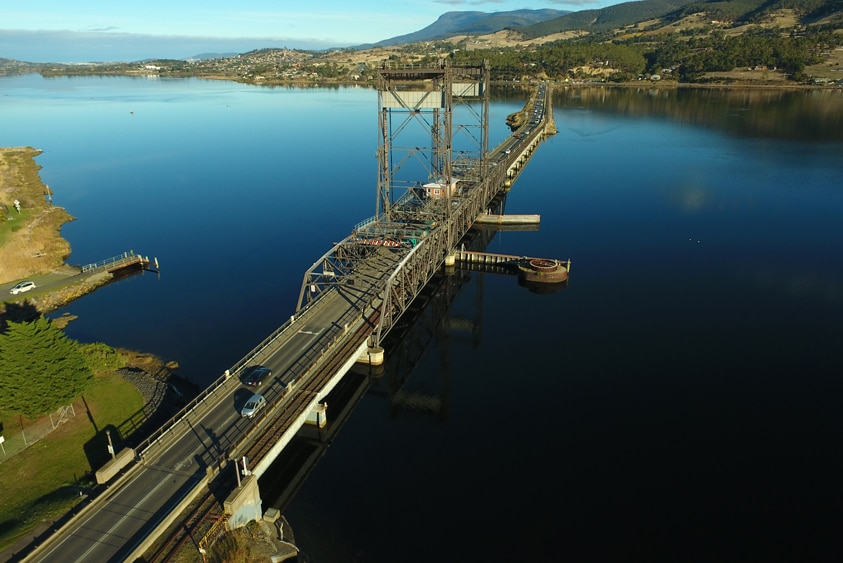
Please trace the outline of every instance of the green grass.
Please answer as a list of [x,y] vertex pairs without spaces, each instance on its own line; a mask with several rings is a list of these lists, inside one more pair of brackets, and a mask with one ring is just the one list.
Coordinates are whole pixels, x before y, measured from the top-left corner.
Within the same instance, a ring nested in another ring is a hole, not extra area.
[[[113,373],[96,378],[84,396],[85,401],[74,401],[76,416],[41,440],[0,465],[0,482],[3,488],[0,498],[0,549],[7,547],[22,535],[34,529],[42,522],[57,518],[80,500],[76,486],[83,480],[87,472],[93,472],[109,459],[104,428],[120,426],[122,422],[138,412],[143,406],[143,398],[135,387],[118,375]],[[15,417],[9,418],[8,413],[0,413],[0,417],[7,435],[19,426]],[[90,409],[90,417],[86,411],[85,402]]]
[[13,220],[8,220],[6,214],[0,211],[0,246],[4,245],[9,239],[12,233],[25,226],[30,219],[33,211],[28,208],[23,208],[19,214],[13,207],[10,206],[10,216],[14,218]]

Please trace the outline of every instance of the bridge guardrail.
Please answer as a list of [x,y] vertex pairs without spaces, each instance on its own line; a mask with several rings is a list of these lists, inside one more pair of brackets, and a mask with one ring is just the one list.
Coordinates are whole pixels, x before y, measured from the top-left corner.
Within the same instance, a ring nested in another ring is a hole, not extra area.
[[[203,401],[221,388],[244,367],[269,348],[276,339],[293,324],[310,312],[315,304],[328,294],[323,293],[303,307],[223,374],[151,436],[136,447],[136,451],[141,457],[151,447],[176,427],[178,423],[187,418]],[[309,349],[288,369],[288,373],[292,373],[296,381],[300,381],[319,363],[326,350],[331,348],[347,334],[343,331],[338,335],[333,336],[331,341],[317,351]],[[544,133],[547,112],[545,112],[540,122],[521,142],[528,144]],[[231,451],[238,449],[243,442],[243,438],[231,445]],[[373,218],[358,223],[355,230],[371,223]],[[395,281],[395,273],[392,274],[384,287],[390,287]],[[345,320],[357,315],[351,312],[342,318],[341,326],[346,324]],[[274,408],[287,394],[282,394],[270,406]],[[262,416],[266,416],[273,408],[266,408]],[[517,156],[513,154],[506,160],[514,161]],[[410,255],[415,254],[411,250]],[[380,325],[376,330],[380,331]]]
[[[281,403],[289,398],[291,389],[302,384],[307,385],[313,372],[318,372],[322,367],[326,359],[337,346],[341,348],[348,339],[360,333],[360,328],[365,324],[365,320],[353,310],[349,310],[340,319],[340,325],[344,328],[337,328],[334,334],[330,335],[328,342],[322,342],[323,346],[308,348],[296,361],[290,369],[296,373],[295,386],[289,385],[285,392],[276,397],[257,417],[254,425],[229,446],[229,452],[236,452],[239,457],[243,445],[253,440],[255,434],[263,432],[260,422],[271,416]],[[306,387],[300,393],[310,397],[307,401],[315,400],[316,393]],[[359,318],[361,322],[352,327],[349,321]]]
[[190,414],[208,397],[224,386],[226,382],[233,377],[237,377],[237,372],[251,362],[260,354],[266,350],[279,336],[300,318],[312,311],[312,305],[319,301],[319,297],[300,311],[298,315],[292,316],[254,348],[249,353],[227,370],[172,417],[169,421],[160,427],[147,438],[139,443],[135,449],[137,457],[143,457],[147,450],[158,442]]
[[354,225],[353,230],[354,231],[356,231],[370,224],[376,223],[377,222],[377,218],[376,216],[372,216]]

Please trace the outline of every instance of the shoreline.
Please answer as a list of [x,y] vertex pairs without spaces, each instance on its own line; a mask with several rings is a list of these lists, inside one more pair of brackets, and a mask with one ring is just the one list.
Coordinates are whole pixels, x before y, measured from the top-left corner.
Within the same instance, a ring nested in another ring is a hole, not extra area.
[[[30,321],[37,317],[57,310],[115,280],[107,271],[82,272],[80,267],[67,264],[66,259],[70,252],[70,244],[61,235],[60,229],[66,223],[76,219],[63,208],[52,204],[53,191],[42,181],[38,172],[42,168],[34,159],[44,151],[30,147],[0,147],[0,211],[7,210],[7,215],[16,218],[4,221],[8,230],[0,248],[0,262],[4,267],[0,275],[0,291],[4,292],[0,305],[0,330],[7,321],[17,322]],[[155,396],[164,393],[155,385],[140,383],[142,379],[152,378],[162,385],[170,385],[171,378],[188,387],[196,384],[177,375],[178,364],[166,362],[150,354],[118,349],[127,360],[127,367],[117,371],[146,374],[146,378],[135,377],[132,381],[144,396],[146,402],[155,402]],[[23,279],[35,280],[36,288],[26,293],[11,297],[7,290]],[[9,268],[22,253],[33,253],[36,260],[24,261],[24,268]],[[66,314],[52,320],[61,330],[76,317]],[[13,206],[16,199],[22,204],[20,214]],[[195,389],[185,390],[185,394],[195,393]]]
[[[61,235],[61,226],[76,219],[63,208],[53,205],[53,192],[41,179],[38,173],[41,167],[35,160],[43,151],[30,147],[0,147],[0,211],[4,212],[0,217],[0,291],[4,292],[0,304],[0,331],[4,330],[7,322],[29,322],[60,308],[115,280],[109,272],[83,273],[80,267],[68,264],[66,260],[70,253],[70,244]],[[112,373],[139,392],[143,403],[142,414],[131,427],[131,432],[121,438],[120,447],[137,444],[152,434],[201,390],[199,386],[178,374],[178,362],[166,362],[155,355],[122,348],[115,348],[126,364]],[[78,509],[79,503],[64,512],[55,512],[34,527],[20,528],[17,539],[0,549],[0,559],[13,558],[24,553],[59,521]],[[37,288],[16,296],[9,295],[8,289],[23,279],[35,281]],[[76,317],[66,314],[50,321],[61,331]],[[91,485],[78,482],[80,500],[84,491],[91,491]],[[15,199],[21,204],[18,211]]]
[[[70,243],[60,235],[63,225],[76,219],[67,210],[53,203],[54,191],[42,181],[39,172],[41,166],[34,160],[44,151],[31,147],[0,147],[0,209],[3,213],[0,229],[0,263],[4,266],[0,275],[0,291],[4,292],[0,305],[0,320],[26,320],[36,313],[43,314],[54,311],[112,281],[108,273],[83,274],[80,269],[65,262],[71,251]],[[13,297],[7,292],[14,284],[23,280],[30,280],[36,282],[36,289]],[[14,202],[19,201],[20,211]]]
[[35,160],[43,151],[32,147],[2,147],[0,151],[0,230],[0,261],[4,266],[0,276],[0,284],[29,276],[49,273],[66,265],[65,262],[71,251],[70,244],[60,235],[63,224],[76,220],[63,207],[53,204],[53,191],[42,180],[39,174],[41,167]]
[[[739,89],[826,90],[841,89],[840,79],[821,83],[792,82],[783,77],[775,79],[742,75],[736,76],[724,76],[720,73],[711,77],[711,81],[699,82],[679,82],[675,80],[657,80],[645,79],[623,82],[558,79],[534,79],[516,82],[491,79],[490,84],[494,86],[518,86],[529,87],[544,80],[555,87],[625,87],[686,88]],[[329,79],[310,79],[306,78],[276,79],[269,78],[253,79],[219,73],[209,74],[175,74],[163,72],[121,70],[115,71],[104,69],[99,71],[89,68],[84,71],[80,69],[75,72],[63,69],[59,72],[49,72],[34,70],[22,74],[37,74],[47,77],[110,76],[137,77],[141,76],[174,79],[194,79],[224,81],[253,86],[281,86],[307,88],[356,87],[376,88],[375,80]],[[753,73],[759,71],[731,71],[740,74]]]
[[[661,81],[645,80],[625,82],[575,81],[545,80],[555,88],[572,87],[584,88],[593,87],[620,87],[635,88],[646,87],[672,89],[688,88],[701,89],[736,89],[803,90],[839,90],[843,87],[835,84],[815,84],[793,83],[760,79],[758,81],[748,80],[740,82],[732,81],[741,79],[729,79],[721,82],[705,82],[683,83],[672,81]],[[254,86],[284,86],[305,88],[324,87],[366,87],[375,89],[376,85],[368,82],[340,81],[277,80],[246,80],[218,75],[190,76],[172,78],[195,78],[209,80],[225,81]],[[513,82],[490,80],[491,86],[512,86],[531,87],[542,80],[537,79],[533,82]],[[89,76],[97,74],[69,74],[65,76]],[[115,76],[115,74],[105,73],[104,75]],[[136,76],[128,73],[122,76]]]

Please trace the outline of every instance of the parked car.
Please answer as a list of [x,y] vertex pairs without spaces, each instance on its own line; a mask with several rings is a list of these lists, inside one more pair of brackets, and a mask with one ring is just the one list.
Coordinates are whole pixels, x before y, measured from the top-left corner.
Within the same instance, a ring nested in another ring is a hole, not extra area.
[[264,407],[266,406],[266,400],[264,396],[259,394],[253,394],[241,410],[241,417],[251,418]]
[[32,289],[36,288],[36,284],[31,281],[25,281],[19,283],[10,289],[10,294],[15,295],[32,290]]
[[262,381],[270,377],[272,373],[271,369],[264,366],[257,365],[247,369],[241,381],[246,385],[251,386],[261,386]]

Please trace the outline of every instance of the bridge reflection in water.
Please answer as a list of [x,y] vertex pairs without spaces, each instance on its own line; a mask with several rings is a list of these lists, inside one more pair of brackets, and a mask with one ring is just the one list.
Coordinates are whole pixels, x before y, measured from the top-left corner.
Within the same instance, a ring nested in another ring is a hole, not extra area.
[[[427,384],[438,389],[422,391],[409,380],[431,346],[450,342],[453,338],[468,339],[476,348],[482,337],[483,277],[487,274],[501,274],[494,268],[484,269],[475,265],[467,268],[441,269],[428,284],[384,340],[385,362],[381,365],[356,364],[325,400],[330,406],[330,423],[324,428],[309,426],[302,428],[295,438],[260,479],[260,489],[267,506],[284,512],[309,473],[318,462],[364,395],[381,397],[391,418],[403,411],[425,412],[439,422],[447,421],[449,399],[448,394],[450,373],[445,350],[439,372],[441,380]],[[452,305],[463,290],[472,284],[477,296],[473,318],[453,317]],[[494,229],[472,230],[463,241],[467,250],[482,252],[496,235]]]
[[[121,452],[97,477],[105,485],[76,516],[31,552],[26,560],[46,561],[60,558],[73,561],[165,560],[181,542],[191,541],[197,546],[208,544],[197,539],[222,507],[225,515],[217,529],[239,527],[264,515],[258,481],[316,413],[324,413],[324,404],[352,367],[361,360],[381,359],[386,337],[420,320],[414,313],[429,297],[429,282],[440,273],[479,215],[497,206],[552,126],[550,97],[544,84],[538,86],[529,103],[531,119],[494,149],[488,150],[489,67],[454,67],[444,64],[431,68],[381,67],[378,90],[379,125],[377,215],[357,225],[350,234],[305,271],[295,314],[223,375],[149,439]],[[276,376],[260,387],[268,405],[253,418],[240,418],[239,411],[252,391],[240,386],[239,375],[256,363],[269,367]],[[390,405],[417,404],[445,416],[447,401],[437,397],[409,395],[397,379],[389,384]],[[290,480],[301,482],[307,473],[297,470]],[[360,390],[352,392],[347,402],[352,405]],[[413,125],[427,135],[410,134]],[[410,351],[396,348],[398,356]],[[192,532],[178,537],[177,530]],[[325,441],[317,432],[316,443]]]

